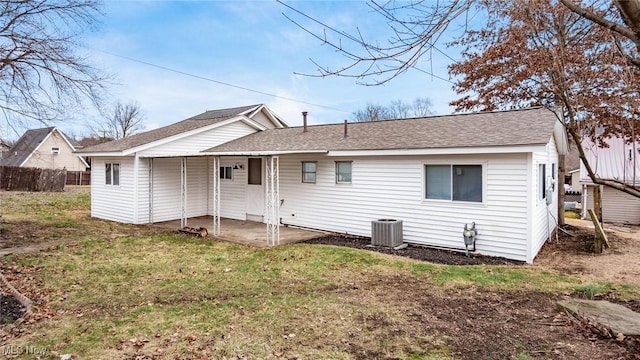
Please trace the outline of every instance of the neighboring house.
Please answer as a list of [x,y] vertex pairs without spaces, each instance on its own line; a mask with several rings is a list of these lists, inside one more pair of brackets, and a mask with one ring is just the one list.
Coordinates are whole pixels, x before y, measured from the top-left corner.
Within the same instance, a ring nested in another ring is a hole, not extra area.
[[88,165],[84,158],[73,153],[77,148],[75,142],[58,129],[54,127],[34,129],[26,131],[2,159],[1,164],[6,166],[44,168],[55,169],[61,169],[65,168],[69,171],[87,171]]
[[[640,145],[636,142],[629,143],[618,137],[605,140],[609,147],[600,147],[587,140],[583,141],[583,148],[588,161],[592,169],[599,178],[616,180],[632,186],[640,187]],[[630,224],[640,224],[640,199],[610,187],[601,186],[602,208],[602,221],[607,222]],[[593,191],[595,186],[589,177],[583,164],[581,162],[580,173],[580,179],[583,190],[583,207],[582,218],[589,219],[587,209],[593,209]]]
[[365,236],[371,236],[371,220],[397,218],[404,221],[404,241],[411,243],[453,249],[464,250],[463,231],[465,224],[476,223],[478,233],[476,245],[477,253],[531,262],[554,229],[557,216],[557,170],[558,152],[566,153],[567,145],[562,126],[551,111],[544,108],[359,123],[289,127],[263,105],[211,111],[170,126],[80,151],[92,157],[92,217],[137,224],[177,219],[207,215],[213,216],[213,234],[219,233],[219,217],[265,222],[269,245],[278,245],[280,225],[290,225]]

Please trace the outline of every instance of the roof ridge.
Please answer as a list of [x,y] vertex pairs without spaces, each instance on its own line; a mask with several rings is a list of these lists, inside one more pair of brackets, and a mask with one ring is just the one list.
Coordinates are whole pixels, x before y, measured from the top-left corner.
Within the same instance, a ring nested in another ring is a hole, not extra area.
[[[549,109],[546,107],[541,105],[541,106],[530,107],[526,108],[512,109],[498,110],[484,111],[480,111],[464,113],[450,114],[442,114],[425,116],[417,117],[401,118],[387,119],[373,120],[361,121],[346,121],[351,125],[363,124],[378,123],[396,121],[416,120],[427,119],[431,119],[447,117],[459,117],[471,115],[478,115],[496,113],[503,113],[523,111],[527,111],[545,109]],[[343,121],[338,123],[327,123],[308,125],[308,127],[330,126],[343,125]],[[305,125],[300,125],[298,126],[291,126],[288,128],[301,128]],[[275,128],[270,130],[276,130]]]

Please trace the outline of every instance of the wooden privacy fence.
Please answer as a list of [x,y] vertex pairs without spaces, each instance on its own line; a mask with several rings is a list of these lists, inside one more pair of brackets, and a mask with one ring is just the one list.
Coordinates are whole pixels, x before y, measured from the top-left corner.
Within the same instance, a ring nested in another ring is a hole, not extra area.
[[66,185],[90,185],[91,172],[77,171],[67,171],[66,181]]
[[67,170],[54,169],[28,168],[0,166],[0,188],[5,190],[14,191],[27,191],[60,192],[64,190]]

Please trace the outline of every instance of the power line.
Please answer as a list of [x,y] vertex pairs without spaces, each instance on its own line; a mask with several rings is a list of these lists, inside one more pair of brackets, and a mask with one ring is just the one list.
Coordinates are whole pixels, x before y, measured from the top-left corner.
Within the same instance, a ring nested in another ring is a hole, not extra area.
[[281,99],[294,102],[312,106],[346,113],[352,113],[349,111],[328,106],[291,98],[245,87],[229,83],[198,75],[156,64],[145,61],[122,55],[99,49],[88,47],[85,48],[120,58],[168,71],[191,77],[238,89],[259,94]]

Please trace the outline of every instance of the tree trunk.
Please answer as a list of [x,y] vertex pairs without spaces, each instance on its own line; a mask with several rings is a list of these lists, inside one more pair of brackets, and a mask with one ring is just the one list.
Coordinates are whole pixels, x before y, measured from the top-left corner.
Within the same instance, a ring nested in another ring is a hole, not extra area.
[[594,188],[594,212],[597,218],[598,222],[602,223],[602,208],[601,187],[597,185]]
[[565,166],[565,155],[559,155],[558,164],[558,171],[556,185],[558,189],[558,226],[561,227],[565,225],[565,209],[564,205],[565,201],[564,180],[566,171]]

